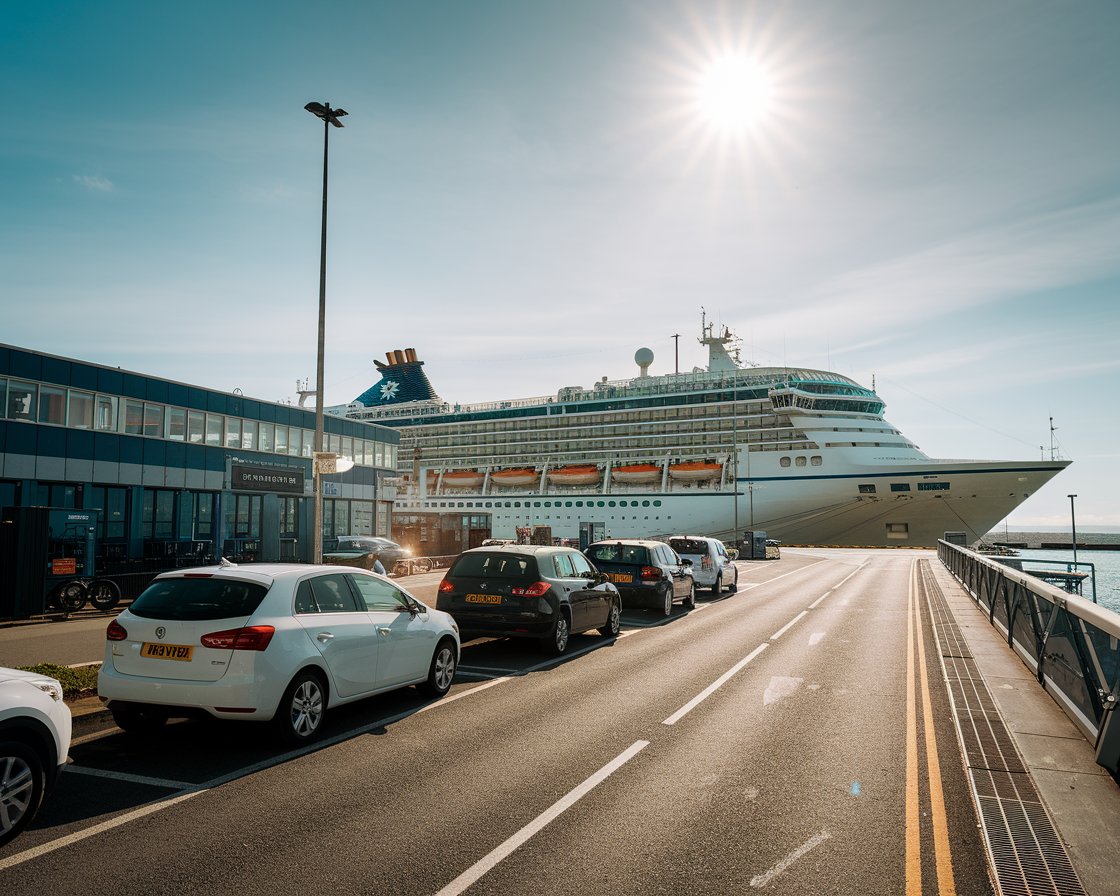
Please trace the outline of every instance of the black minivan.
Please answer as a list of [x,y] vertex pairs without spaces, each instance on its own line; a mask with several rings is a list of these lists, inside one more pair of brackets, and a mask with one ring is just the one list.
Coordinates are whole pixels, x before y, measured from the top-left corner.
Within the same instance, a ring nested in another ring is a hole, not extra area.
[[462,553],[453,562],[437,590],[437,608],[451,614],[459,626],[462,641],[479,636],[537,638],[551,655],[564,654],[571,634],[596,629],[605,637],[617,636],[620,627],[621,601],[617,588],[575,548],[531,545],[505,545],[475,548]]

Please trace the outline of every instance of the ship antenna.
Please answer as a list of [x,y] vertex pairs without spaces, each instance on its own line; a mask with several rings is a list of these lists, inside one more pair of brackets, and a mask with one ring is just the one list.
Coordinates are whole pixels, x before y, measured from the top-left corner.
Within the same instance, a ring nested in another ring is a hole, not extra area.
[[680,334],[673,334],[671,338],[673,338],[675,342],[675,373],[679,376],[679,342]]

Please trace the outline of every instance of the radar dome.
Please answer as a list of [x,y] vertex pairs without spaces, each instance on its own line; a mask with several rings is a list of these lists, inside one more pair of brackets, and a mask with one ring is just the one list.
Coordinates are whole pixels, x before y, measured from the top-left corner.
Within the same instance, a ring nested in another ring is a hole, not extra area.
[[648,368],[653,363],[654,357],[653,351],[649,348],[643,347],[636,351],[634,358],[635,362],[641,369],[641,376],[648,376]]

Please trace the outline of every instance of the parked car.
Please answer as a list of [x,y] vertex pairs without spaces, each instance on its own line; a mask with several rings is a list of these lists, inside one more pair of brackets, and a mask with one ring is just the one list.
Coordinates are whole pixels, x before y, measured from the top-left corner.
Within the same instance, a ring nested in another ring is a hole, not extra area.
[[34,673],[0,667],[0,846],[12,840],[31,823],[48,793],[53,789],[68,754],[72,730],[71,711],[64,702],[62,685],[54,678]]
[[463,638],[485,636],[538,638],[549,653],[559,656],[567,650],[570,634],[596,629],[606,638],[618,635],[622,604],[618,589],[575,548],[513,544],[474,548],[457,556],[438,587],[437,607],[453,615],[461,628]]
[[598,569],[607,574],[609,581],[616,584],[625,606],[636,605],[661,609],[666,616],[671,615],[673,602],[680,601],[688,608],[695,607],[695,584],[690,560],[682,560],[667,543],[650,540],[615,539],[597,542],[588,546],[585,553]]
[[680,557],[692,561],[692,572],[697,586],[710,588],[712,595],[719,595],[725,587],[730,592],[738,591],[738,570],[730,553],[722,541],[711,537],[678,535],[669,537],[668,543]]
[[329,551],[325,544],[325,552],[331,553],[350,552],[372,555],[378,559],[390,570],[397,560],[406,559],[411,556],[410,550],[387,538],[377,536],[361,535],[341,535],[329,540]]
[[108,626],[104,661],[98,676],[98,694],[105,699],[117,725],[128,732],[152,732],[170,718],[207,714],[218,718],[272,721],[283,738],[300,744],[318,735],[326,709],[404,686],[417,685],[436,698],[449,690],[459,658],[459,630],[450,615],[428,607],[386,577],[357,568],[292,564],[263,564],[241,567],[228,564],[163,573]]

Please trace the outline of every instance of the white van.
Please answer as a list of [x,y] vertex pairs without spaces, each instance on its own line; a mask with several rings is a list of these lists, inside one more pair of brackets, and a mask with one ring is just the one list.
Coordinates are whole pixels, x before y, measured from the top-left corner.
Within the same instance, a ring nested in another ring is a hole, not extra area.
[[667,539],[668,543],[681,558],[692,561],[692,572],[696,586],[710,588],[713,595],[719,595],[724,588],[731,592],[737,591],[738,581],[738,570],[722,541],[712,537],[685,535],[675,535]]

